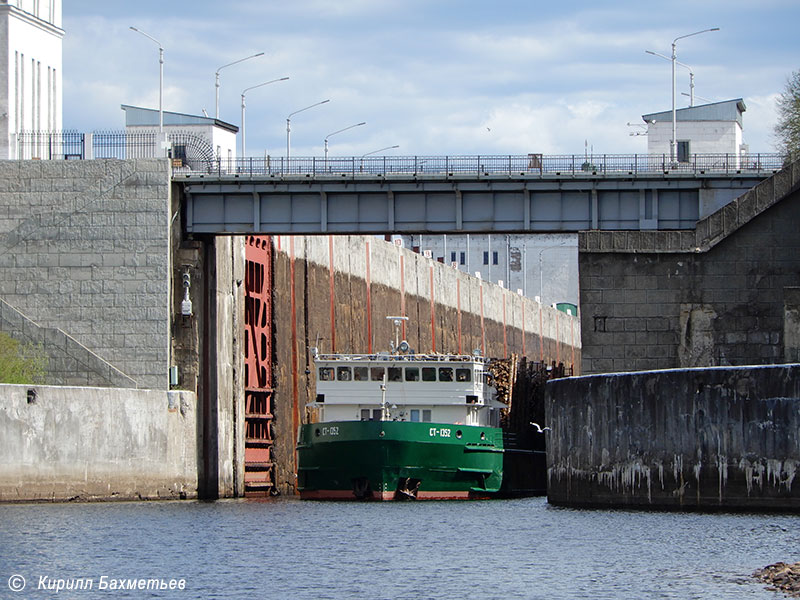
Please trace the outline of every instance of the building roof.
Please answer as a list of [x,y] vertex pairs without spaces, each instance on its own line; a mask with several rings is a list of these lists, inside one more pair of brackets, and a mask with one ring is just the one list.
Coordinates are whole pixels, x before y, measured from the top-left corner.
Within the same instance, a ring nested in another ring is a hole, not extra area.
[[[232,124],[211,117],[192,115],[167,111],[163,111],[163,124],[166,126],[195,126],[200,125],[215,126],[236,133],[240,130],[238,127]],[[121,107],[125,112],[126,120],[126,126],[147,126],[158,127],[159,123],[159,111],[155,109],[142,108],[123,104]]]
[[[747,109],[742,98],[690,107],[676,109],[676,121],[736,121],[742,127],[742,113]],[[672,111],[670,110],[642,115],[642,119],[647,123],[672,121]]]

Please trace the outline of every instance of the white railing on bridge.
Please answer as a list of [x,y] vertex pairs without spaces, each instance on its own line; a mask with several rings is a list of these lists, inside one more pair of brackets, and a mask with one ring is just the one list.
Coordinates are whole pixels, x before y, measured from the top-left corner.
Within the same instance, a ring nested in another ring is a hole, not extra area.
[[584,154],[562,155],[527,154],[523,155],[363,156],[325,158],[321,157],[274,157],[216,158],[210,144],[206,148],[202,139],[185,132],[166,134],[167,143],[155,132],[102,131],[87,133],[66,131],[61,132],[24,132],[17,134],[12,155],[19,159],[62,160],[66,159],[151,158],[165,156],[165,145],[171,148],[170,153],[176,174],[213,174],[223,176],[285,177],[310,176],[317,178],[350,176],[434,175],[495,176],[641,175],[662,173],[695,175],[712,174],[751,174],[771,173],[783,167],[785,157],[776,153],[722,154],[696,154],[681,162],[671,161],[667,154]]

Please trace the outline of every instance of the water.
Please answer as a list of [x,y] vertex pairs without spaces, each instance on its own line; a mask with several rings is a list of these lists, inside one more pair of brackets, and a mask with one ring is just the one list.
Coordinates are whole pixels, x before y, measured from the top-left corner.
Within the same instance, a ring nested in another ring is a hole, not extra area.
[[[700,599],[781,599],[749,576],[756,569],[780,560],[799,561],[798,518],[790,515],[694,514],[571,510],[549,506],[543,498],[498,501],[390,503],[312,502],[296,500],[80,504],[0,506],[0,598],[132,598],[423,599]],[[184,591],[98,590],[101,579],[185,579]],[[42,576],[53,582],[86,577],[93,581],[93,590],[36,590]],[[27,588],[17,594],[8,589],[11,575],[24,576]]]

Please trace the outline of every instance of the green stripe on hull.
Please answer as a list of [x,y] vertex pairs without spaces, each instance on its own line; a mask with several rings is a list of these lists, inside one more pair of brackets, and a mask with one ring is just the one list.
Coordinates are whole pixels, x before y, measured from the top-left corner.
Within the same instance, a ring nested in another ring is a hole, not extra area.
[[422,498],[449,498],[487,495],[498,491],[502,482],[503,450],[502,430],[498,428],[432,423],[382,421],[344,421],[308,424],[301,427],[298,443],[298,487],[302,496],[321,498],[373,497],[387,499],[395,497],[397,491],[405,489],[410,496]]

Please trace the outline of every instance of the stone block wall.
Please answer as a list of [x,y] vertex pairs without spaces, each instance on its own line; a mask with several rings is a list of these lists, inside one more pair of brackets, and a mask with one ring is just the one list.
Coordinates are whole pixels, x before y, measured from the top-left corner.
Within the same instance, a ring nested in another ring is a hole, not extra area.
[[[50,161],[0,161],[0,299],[42,329],[60,331],[97,357],[96,364],[107,364],[127,378],[127,387],[166,389],[168,385],[170,308],[170,173],[167,159],[139,159],[135,160]],[[76,380],[89,385],[116,385],[101,374],[95,374],[85,360],[70,361]],[[48,383],[74,383],[73,379],[60,377],[55,367]],[[53,356],[54,366],[65,359]]]
[[557,505],[686,509],[749,509],[796,510],[800,505],[800,480],[795,479],[800,465],[800,364],[750,367],[720,367],[586,376],[548,381],[545,401],[546,423],[552,428],[547,434],[548,501]]
[[784,362],[798,344],[797,320],[791,313],[797,306],[795,290],[800,284],[800,165],[796,162],[699,222],[693,231],[582,231],[579,238],[579,265],[583,374],[714,365],[770,364]]
[[137,382],[59,329],[41,327],[0,298],[0,329],[23,343],[31,344],[36,350],[40,349],[47,358],[47,380],[53,384],[76,386],[99,385],[114,387],[135,387]]

